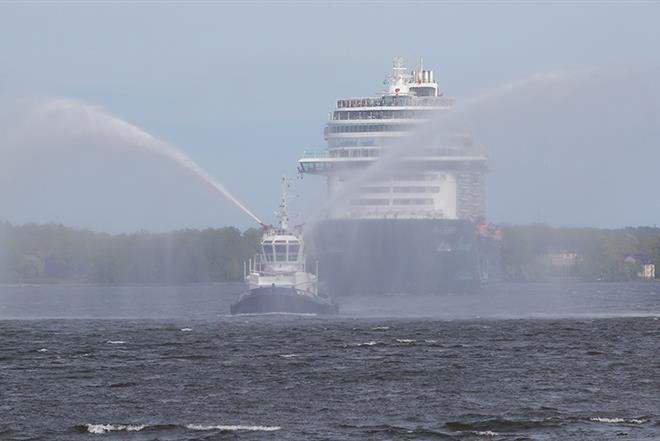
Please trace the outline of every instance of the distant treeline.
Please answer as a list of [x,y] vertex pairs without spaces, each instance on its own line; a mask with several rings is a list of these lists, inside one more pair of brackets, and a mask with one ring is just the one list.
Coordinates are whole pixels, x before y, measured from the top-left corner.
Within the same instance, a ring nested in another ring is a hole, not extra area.
[[139,233],[114,235],[74,229],[52,224],[44,225],[26,224],[19,227],[0,222],[0,281],[7,283],[75,282],[105,284],[130,283],[142,284],[147,283],[179,284],[203,282],[241,281],[243,273],[243,261],[255,254],[261,237],[261,230],[252,229],[242,232],[233,227],[199,230],[183,230],[163,234]]
[[[43,225],[29,224],[18,226],[0,222],[0,283],[17,283],[71,282],[105,284],[175,284],[241,281],[243,273],[243,263],[257,251],[261,234],[259,229],[250,229],[243,232],[231,227],[200,230],[183,230],[161,234],[143,232],[115,235],[79,230],[53,224]],[[517,281],[541,281],[559,277],[568,277],[580,280],[606,280],[617,281],[636,279],[644,264],[653,263],[660,270],[660,229],[643,227],[612,230],[588,228],[553,228],[541,225],[503,227],[502,264],[505,279]]]
[[660,228],[644,227],[617,229],[573,228],[553,228],[543,225],[503,227],[502,261],[505,279],[517,281],[543,281],[559,277],[587,281],[621,281],[637,279],[645,264],[654,264],[660,271]]

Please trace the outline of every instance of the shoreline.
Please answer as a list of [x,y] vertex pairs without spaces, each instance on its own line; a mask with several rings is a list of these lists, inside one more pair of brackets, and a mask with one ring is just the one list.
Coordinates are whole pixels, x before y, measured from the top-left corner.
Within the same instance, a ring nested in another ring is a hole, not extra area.
[[[52,287],[62,287],[83,288],[88,287],[101,288],[105,287],[110,288],[155,288],[159,287],[166,288],[176,288],[221,286],[225,287],[234,286],[242,286],[246,283],[239,281],[230,281],[228,282],[198,282],[173,284],[165,283],[118,283],[114,284],[100,283],[72,282],[37,282],[15,283],[4,283],[0,282],[0,288],[29,288]],[[482,289],[499,286],[542,285],[581,285],[600,284],[604,285],[625,284],[660,284],[660,279],[609,280],[595,280],[556,279],[552,280],[546,280],[508,281],[490,282],[482,286]],[[408,294],[383,294],[383,296],[394,295],[410,295]]]
[[113,288],[132,287],[184,287],[207,286],[221,286],[244,285],[244,282],[237,281],[223,282],[197,282],[177,284],[159,283],[120,283],[112,284],[104,283],[70,282],[28,282],[22,283],[18,282],[12,283],[4,283],[0,282],[0,288],[18,288],[41,287],[47,287],[51,286],[62,287],[78,287],[82,288],[87,287],[109,287]]

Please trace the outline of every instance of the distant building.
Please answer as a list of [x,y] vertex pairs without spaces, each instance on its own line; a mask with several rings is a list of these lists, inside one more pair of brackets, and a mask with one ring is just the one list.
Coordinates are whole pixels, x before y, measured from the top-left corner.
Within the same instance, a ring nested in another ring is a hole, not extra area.
[[645,264],[641,273],[638,273],[639,276],[644,279],[648,280],[655,279],[655,265],[653,264]]
[[558,253],[550,253],[546,256],[552,266],[557,267],[571,267],[575,265],[581,261],[581,257],[577,253],[567,252],[562,252]]

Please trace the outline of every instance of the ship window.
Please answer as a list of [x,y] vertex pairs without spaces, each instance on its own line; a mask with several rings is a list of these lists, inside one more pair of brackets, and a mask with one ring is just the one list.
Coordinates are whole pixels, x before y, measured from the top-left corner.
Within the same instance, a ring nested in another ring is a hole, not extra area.
[[264,244],[263,247],[263,252],[266,258],[266,261],[271,262],[273,262],[273,255],[274,257],[273,250],[273,246],[269,244]]
[[397,193],[438,193],[441,189],[437,186],[404,186],[402,187],[394,187],[394,192]]
[[[274,247],[275,251],[275,261],[278,262],[283,262],[287,260],[286,257],[286,251],[287,253],[286,247],[287,249],[286,244],[281,244],[277,243]],[[278,242],[280,241],[275,241]]]
[[364,206],[385,205],[389,205],[389,199],[356,199],[350,201],[350,204],[356,206]]
[[355,133],[376,132],[407,131],[414,128],[414,126],[410,124],[377,124],[373,125],[359,125],[329,126],[324,129],[326,134],[341,133]]
[[433,199],[427,198],[413,198],[407,199],[394,199],[393,202],[394,205],[432,205],[433,203]]
[[435,96],[435,89],[432,87],[414,87],[413,89],[416,94],[416,96],[421,97],[431,96]]
[[298,257],[299,245],[297,242],[290,242],[289,245],[289,253],[288,255],[289,261],[297,261]]
[[389,193],[390,191],[390,187],[382,186],[367,186],[369,187],[364,187],[360,189],[361,192],[368,193]]
[[345,138],[343,139],[332,139],[328,141],[328,148],[345,147],[370,146],[378,145],[376,139],[372,138]]

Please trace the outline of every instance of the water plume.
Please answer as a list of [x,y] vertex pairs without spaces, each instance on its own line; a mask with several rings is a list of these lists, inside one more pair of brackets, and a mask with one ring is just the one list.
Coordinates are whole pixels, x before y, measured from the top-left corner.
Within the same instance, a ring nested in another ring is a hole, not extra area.
[[66,141],[71,140],[89,140],[104,141],[108,144],[139,149],[169,160],[222,195],[260,225],[262,221],[243,204],[216,179],[207,172],[188,156],[174,146],[151,135],[142,129],[115,116],[98,107],[78,100],[62,98],[54,98],[29,103],[7,123],[12,125],[6,140],[7,145],[21,146],[28,145],[52,146],[54,140]]
[[[634,185],[639,185],[639,191],[654,175],[648,167],[658,156],[657,149],[648,143],[660,129],[658,106],[660,94],[650,79],[654,77],[649,69],[615,68],[589,68],[536,74],[522,80],[503,85],[473,98],[461,101],[449,111],[440,111],[414,132],[385,146],[379,158],[362,172],[351,175],[347,181],[333,191],[319,210],[311,216],[311,223],[322,219],[370,182],[388,179],[403,165],[406,158],[423,155],[430,147],[442,145],[452,133],[463,132],[472,134],[478,144],[470,149],[452,151],[450,155],[473,154],[488,156],[491,171],[488,185],[490,202],[504,206],[503,200],[493,198],[511,199],[509,204],[517,207],[516,214],[525,212],[528,221],[546,221],[558,223],[590,223],[612,219],[593,209],[593,219],[577,222],[560,218],[561,213],[576,212],[579,206],[590,206],[606,211],[613,195],[635,194]],[[545,208],[547,219],[532,219],[536,207]],[[626,199],[618,196],[615,210],[623,214]],[[625,223],[630,216],[622,216],[612,224]],[[616,177],[623,174],[624,181],[616,182]]]
[[[469,263],[467,259],[479,259],[479,253],[459,254],[468,249],[478,250],[475,243],[469,244],[473,227],[468,223],[449,219],[437,223],[421,216],[413,222],[380,221],[369,219],[358,221],[343,214],[344,208],[370,192],[362,190],[373,183],[377,187],[395,185],[400,174],[424,173],[425,158],[441,156],[464,160],[487,158],[490,171],[486,186],[487,198],[501,214],[493,216],[493,210],[487,210],[489,220],[496,222],[567,224],[598,227],[630,225],[628,220],[649,216],[645,223],[652,224],[653,210],[657,213],[657,205],[645,204],[635,197],[654,186],[642,184],[653,181],[660,185],[655,169],[659,158],[656,134],[660,134],[657,91],[643,72],[624,69],[585,69],[577,71],[563,71],[537,75],[499,87],[489,92],[459,103],[450,110],[439,110],[416,130],[384,146],[370,166],[339,176],[349,178],[338,186],[307,226],[309,249],[337,274],[329,284],[333,293],[434,293],[458,288],[432,284],[433,280],[481,280],[479,262]],[[439,235],[446,226],[448,240],[438,243],[420,226],[425,224]],[[452,135],[469,133],[476,142],[447,144]],[[327,217],[348,218],[325,223]]]

